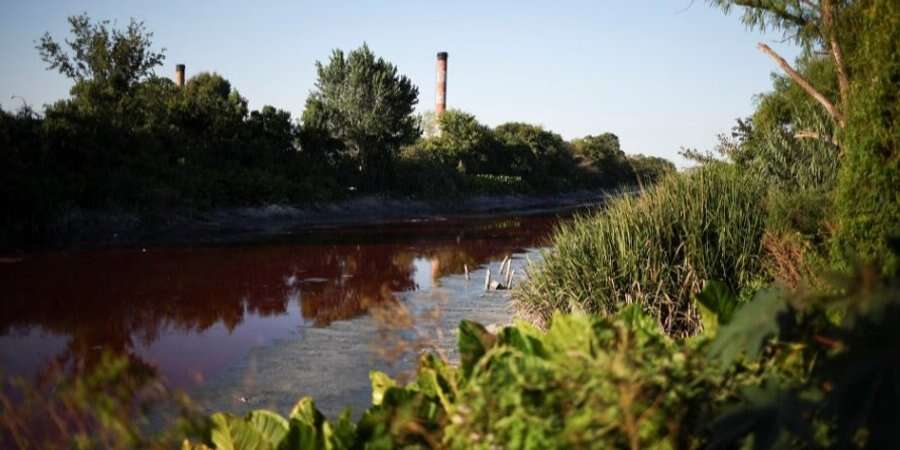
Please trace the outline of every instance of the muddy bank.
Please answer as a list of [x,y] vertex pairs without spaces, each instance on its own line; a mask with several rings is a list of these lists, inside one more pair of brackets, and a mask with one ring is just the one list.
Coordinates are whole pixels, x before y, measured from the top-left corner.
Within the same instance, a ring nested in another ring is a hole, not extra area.
[[378,225],[395,223],[437,221],[509,215],[544,214],[598,206],[613,194],[605,191],[583,191],[572,193],[538,196],[505,195],[472,197],[467,199],[436,201],[426,201],[369,196],[333,203],[298,206],[272,205],[261,207],[232,208],[209,211],[175,210],[146,215],[127,213],[74,211],[67,214],[52,230],[53,242],[46,243],[51,247],[91,247],[215,243],[234,243],[285,238],[327,228]]

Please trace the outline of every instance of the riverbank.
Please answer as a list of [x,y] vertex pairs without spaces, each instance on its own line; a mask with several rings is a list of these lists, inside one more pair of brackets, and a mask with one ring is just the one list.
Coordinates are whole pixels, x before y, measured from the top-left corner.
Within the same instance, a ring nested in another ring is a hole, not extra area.
[[[73,210],[63,216],[51,229],[53,240],[40,246],[54,248],[77,247],[125,247],[147,245],[225,244],[285,238],[328,228],[382,225],[398,223],[440,221],[460,219],[487,218],[510,215],[530,215],[563,212],[599,206],[608,198],[619,194],[601,190],[593,190],[549,195],[530,196],[520,195],[483,195],[469,198],[427,201],[377,196],[364,196],[344,201],[300,206],[272,205],[257,207],[227,208],[205,211],[178,209],[144,214],[124,212]],[[7,245],[9,251],[23,251],[24,245]]]

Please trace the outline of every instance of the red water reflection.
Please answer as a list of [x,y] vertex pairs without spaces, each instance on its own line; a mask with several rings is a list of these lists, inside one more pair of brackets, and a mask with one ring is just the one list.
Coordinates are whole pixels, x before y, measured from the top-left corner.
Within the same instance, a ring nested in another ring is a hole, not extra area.
[[464,263],[472,268],[521,249],[539,245],[557,220],[548,216],[497,220],[480,220],[354,228],[312,233],[292,238],[289,242],[206,248],[160,248],[47,253],[28,256],[20,261],[0,264],[0,281],[4,297],[0,303],[0,369],[7,374],[34,374],[51,360],[76,370],[92,365],[106,349],[156,367],[175,385],[190,386],[245,354],[251,348],[297,332],[303,326],[326,326],[333,321],[349,319],[365,313],[373,305],[396,301],[393,293],[416,289],[424,274],[417,273],[414,261],[429,260],[427,279],[462,272]]

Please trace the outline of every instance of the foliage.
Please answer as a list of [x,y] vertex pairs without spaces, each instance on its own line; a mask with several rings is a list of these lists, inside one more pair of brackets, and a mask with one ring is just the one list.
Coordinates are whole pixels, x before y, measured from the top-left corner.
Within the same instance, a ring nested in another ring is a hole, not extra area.
[[[506,123],[492,129],[481,123],[471,114],[456,110],[448,110],[438,118],[440,132],[421,140],[404,152],[404,157],[426,161],[454,168],[466,177],[462,189],[474,193],[513,193],[556,192],[576,189],[619,188],[640,183],[639,179],[648,184],[655,182],[664,174],[674,170],[674,165],[660,158],[639,156],[629,158],[619,149],[618,138],[610,132],[595,138],[591,136],[568,143],[561,136],[539,126],[516,122]],[[613,155],[605,155],[601,145],[614,145]]]
[[[186,397],[169,392],[160,382],[152,367],[104,352],[92,366],[79,368],[74,373],[62,367],[54,367],[41,375],[39,383],[31,383],[19,378],[4,378],[0,395],[0,445],[4,448],[35,449],[75,448],[80,449],[154,449],[171,448],[185,436],[206,428],[205,419],[199,415]],[[161,424],[170,427],[162,432],[148,432],[151,408],[159,406],[169,401],[169,418],[174,420]]]
[[781,31],[785,39],[789,39],[808,48],[820,42],[822,38],[821,30],[818,26],[821,19],[817,2],[812,2],[793,0],[708,0],[709,3],[720,8],[727,14],[736,6],[742,9],[741,20],[749,28],[763,31],[774,30]]
[[139,217],[136,227],[158,218],[215,208],[340,200],[351,193],[398,194],[407,197],[450,198],[473,194],[525,194],[587,188],[614,188],[635,182],[633,176],[600,178],[592,167],[578,164],[566,142],[557,134],[528,124],[509,124],[493,129],[478,123],[473,116],[453,110],[441,115],[440,132],[419,140],[420,128],[432,119],[412,115],[419,91],[391,63],[376,57],[366,45],[347,54],[336,50],[327,63],[317,63],[319,79],[306,104],[301,125],[286,111],[269,106],[251,111],[246,98],[224,76],[214,73],[196,73],[181,89],[169,79],[155,76],[154,69],[164,61],[164,51],[156,51],[143,24],[133,20],[123,29],[82,15],[71,17],[68,49],[46,34],[37,47],[50,70],[57,70],[75,81],[69,96],[36,112],[26,107],[18,112],[0,111],[0,180],[6,186],[0,200],[5,213],[0,219],[0,247],[26,247],[68,237],[69,218],[98,213],[127,213]]
[[381,58],[377,58],[366,44],[346,55],[340,50],[334,51],[327,65],[317,61],[318,79],[314,89],[307,101],[307,108],[303,117],[304,124],[316,124],[322,126],[326,135],[342,143],[348,157],[359,163],[363,174],[374,187],[383,187],[390,178],[391,162],[402,146],[413,142],[422,134],[413,112],[418,100],[418,90],[406,76],[399,75],[395,66]]
[[607,132],[596,136],[590,135],[578,139],[574,139],[571,144],[574,152],[589,159],[593,165],[599,170],[606,183],[612,184],[617,182],[630,181],[633,176],[633,168],[628,164],[625,153],[621,148],[619,138],[615,134]]
[[144,23],[131,19],[125,30],[109,29],[110,21],[101,21],[93,24],[86,13],[68,18],[73,37],[65,41],[72,53],[66,52],[60,44],[47,33],[42,36],[37,46],[42,59],[49,64],[49,69],[56,70],[76,82],[93,81],[117,93],[122,93],[132,88],[141,81],[152,77],[154,68],[162,64],[165,50],[157,52],[152,49],[152,33],[145,30]]
[[419,152],[430,155],[450,167],[460,167],[460,172],[471,173],[490,173],[496,165],[498,143],[494,134],[490,128],[478,122],[474,115],[457,110],[447,110],[438,119],[438,127],[441,131],[434,136],[423,140],[417,145]]
[[633,176],[637,183],[642,186],[648,186],[656,183],[661,180],[667,175],[674,174],[676,169],[673,163],[661,157],[639,155],[632,155],[627,158],[627,162],[634,174]]
[[624,197],[611,202],[606,210],[581,218],[561,227],[553,238],[554,248],[544,254],[543,262],[530,270],[528,279],[513,293],[518,310],[540,322],[548,320],[555,309],[581,308],[592,313],[612,313],[623,303],[638,303],[656,317],[667,331],[677,335],[694,333],[700,328],[691,300],[706,280],[715,279],[725,282],[731,290],[736,291],[757,281],[762,275],[761,267],[762,253],[761,239],[765,226],[764,204],[766,187],[759,179],[743,174],[733,166],[719,163],[705,166],[683,175],[671,175],[638,197]]
[[535,189],[565,189],[567,180],[565,174],[573,172],[572,156],[568,144],[558,134],[545,130],[539,126],[516,122],[501,124],[495,128],[494,133],[502,144],[499,152],[499,160],[492,173],[523,177]]
[[845,139],[845,150],[836,193],[836,230],[832,245],[833,253],[837,262],[847,267],[856,258],[881,261],[887,273],[900,271],[900,260],[887,250],[889,239],[900,236],[900,131],[900,22],[900,7],[895,1],[874,1],[860,2],[861,29],[866,30],[850,59],[857,75],[852,84],[853,99],[849,112]]
[[372,372],[372,406],[354,426],[346,411],[333,423],[321,416],[310,399],[302,399],[287,420],[267,411],[254,411],[243,419],[216,413],[202,443],[186,443],[184,448],[335,448],[674,448],[891,448],[900,412],[896,384],[900,368],[895,357],[900,336],[900,285],[865,271],[835,285],[832,293],[761,290],[750,303],[743,303],[722,283],[710,282],[697,299],[704,312],[704,333],[691,339],[673,340],[637,305],[627,306],[606,318],[581,313],[555,313],[546,332],[522,322],[493,334],[477,323],[464,321],[459,326],[460,365],[456,368],[429,354],[422,356],[414,381],[404,386],[380,372]]
[[722,411],[718,420],[711,427],[713,448],[728,448],[751,435],[756,448],[780,448],[788,445],[794,448],[890,448],[894,447],[896,427],[900,424],[900,395],[895,388],[900,370],[896,357],[900,319],[900,286],[895,279],[880,279],[873,268],[865,268],[847,276],[833,277],[830,291],[817,291],[787,295],[768,290],[744,309],[760,304],[754,311],[747,311],[748,320],[736,323],[717,335],[711,349],[724,349],[729,355],[742,354],[750,359],[768,352],[769,364],[792,365],[806,368],[795,376],[766,378],[757,386],[747,386],[738,390],[735,404]]

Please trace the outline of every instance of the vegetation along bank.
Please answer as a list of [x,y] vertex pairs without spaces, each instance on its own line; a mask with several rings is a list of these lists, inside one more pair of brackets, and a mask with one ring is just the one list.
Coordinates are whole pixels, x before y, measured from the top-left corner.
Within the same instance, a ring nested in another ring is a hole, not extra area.
[[[787,62],[767,46],[759,45],[779,68],[771,91],[760,96],[753,116],[741,119],[712,152],[685,150],[699,164],[691,171],[665,175],[639,197],[615,200],[607,210],[586,216],[558,230],[552,247],[513,293],[515,305],[530,319],[492,333],[476,323],[462,322],[459,328],[460,363],[457,367],[426,353],[410,383],[402,383],[372,372],[373,404],[359,419],[322,417],[311,398],[302,399],[286,417],[263,410],[239,418],[223,412],[182,421],[182,427],[160,438],[145,437],[125,423],[114,435],[131,446],[183,441],[184,448],[650,448],[671,449],[724,448],[895,449],[900,421],[900,189],[900,3],[893,0],[817,1],[767,1],[709,0],[711,6],[739,14],[749,29],[777,29],[804,49],[796,61]],[[409,155],[462,135],[473,149],[487,141],[513,145],[517,135],[535,130],[514,125],[490,130],[461,113],[444,115],[448,131],[458,119],[473,132],[427,139]],[[553,187],[559,153],[540,146],[547,176],[530,178],[523,172],[491,175],[532,188]],[[423,159],[465,177],[489,159],[459,160]],[[366,168],[383,167],[384,154],[367,155]],[[370,187],[390,178],[371,174]]]

